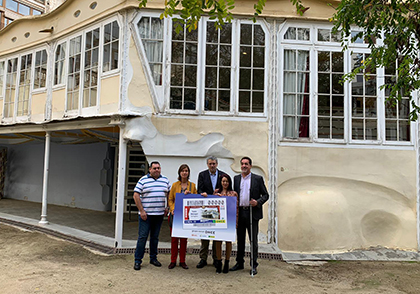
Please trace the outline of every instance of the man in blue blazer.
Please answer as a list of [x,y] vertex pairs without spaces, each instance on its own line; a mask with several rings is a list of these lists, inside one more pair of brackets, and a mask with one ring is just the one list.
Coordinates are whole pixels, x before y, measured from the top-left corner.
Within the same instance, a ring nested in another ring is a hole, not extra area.
[[246,230],[248,230],[248,235],[251,240],[250,226],[251,222],[250,216],[252,211],[252,234],[253,266],[249,273],[253,275],[257,274],[257,268],[258,264],[257,260],[258,254],[258,242],[259,220],[263,218],[263,210],[262,205],[268,200],[269,196],[267,189],[261,176],[251,173],[252,161],[250,157],[243,157],[241,160],[241,175],[234,176],[234,190],[238,193],[239,211],[237,233],[237,252],[236,265],[231,268],[230,271],[234,271],[244,269],[245,242],[246,234]]
[[[221,176],[225,174],[224,172],[217,169],[218,162],[217,157],[211,156],[207,158],[207,162],[208,170],[205,170],[199,173],[197,184],[197,192],[203,196],[207,198],[207,195],[213,195],[216,188],[219,188]],[[198,268],[202,268],[207,265],[208,249],[210,241],[202,239],[201,244],[199,256],[200,256],[200,260],[196,267]],[[212,248],[213,263],[216,258],[215,253],[214,242]]]

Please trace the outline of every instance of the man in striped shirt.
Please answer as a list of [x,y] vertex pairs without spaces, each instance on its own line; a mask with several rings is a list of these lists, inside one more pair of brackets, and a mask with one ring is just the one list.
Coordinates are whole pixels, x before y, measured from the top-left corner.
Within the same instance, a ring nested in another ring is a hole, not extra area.
[[150,251],[150,263],[160,268],[161,264],[157,259],[158,249],[158,239],[163,218],[164,215],[168,213],[166,206],[167,199],[170,189],[170,183],[167,177],[161,175],[161,167],[159,162],[154,161],[150,163],[149,173],[141,178],[138,182],[134,190],[134,199],[139,212],[139,233],[135,254],[135,259],[134,270],[140,270],[142,261],[144,255],[146,242],[150,232]]

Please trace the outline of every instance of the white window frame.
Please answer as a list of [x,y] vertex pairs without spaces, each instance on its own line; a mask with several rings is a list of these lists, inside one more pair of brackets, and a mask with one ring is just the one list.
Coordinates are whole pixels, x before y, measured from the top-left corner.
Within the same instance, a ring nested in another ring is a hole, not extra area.
[[[48,46],[41,46],[32,49],[28,51],[23,51],[19,53],[8,56],[0,60],[5,62],[5,71],[3,76],[4,80],[4,87],[3,92],[1,98],[3,105],[2,117],[2,121],[6,123],[24,122],[30,120],[32,107],[32,96],[35,94],[41,93],[46,91],[48,82],[48,77],[46,81],[46,86],[42,88],[34,89],[35,62],[36,53],[41,51],[46,50],[47,54],[47,77],[49,73],[49,65],[51,61],[49,54]],[[29,92],[28,101],[28,112],[26,115],[22,115],[18,116],[17,114],[20,79],[21,57],[27,55],[32,55],[32,60],[30,76]],[[7,76],[7,61],[16,58],[17,59],[16,87],[15,94],[13,98],[13,115],[8,117],[4,117],[5,103],[6,80]]]
[[[205,101],[204,90],[206,40],[205,39],[207,22],[213,21],[204,16],[198,25],[197,31],[198,35],[197,48],[197,75],[196,110],[170,109],[170,93],[171,53],[173,21],[167,18],[163,19],[163,37],[163,69],[162,71],[163,81],[161,86],[154,84],[149,64],[145,53],[145,49],[142,43],[137,25],[142,17],[159,17],[161,14],[150,12],[145,13],[139,13],[133,20],[132,27],[136,34],[136,43],[139,49],[149,87],[155,99],[163,112],[174,114],[191,115],[223,116],[252,117],[261,118],[267,116],[268,93],[269,79],[268,77],[269,71],[268,61],[269,62],[270,35],[269,31],[264,22],[258,20],[256,25],[260,25],[265,34],[264,75],[264,99],[263,112],[254,113],[248,112],[239,112],[239,72],[240,26],[242,24],[250,24],[255,25],[252,21],[245,19],[237,18],[232,21],[232,35],[231,52],[232,56],[231,67],[231,82],[230,105],[229,111],[214,111],[204,110],[204,105]],[[173,16],[174,19],[178,16]]]
[[[114,16],[109,18],[70,35],[63,39],[58,40],[53,53],[55,57],[55,52],[59,44],[66,44],[65,71],[66,69],[65,80],[62,84],[53,85],[54,90],[62,88],[65,88],[65,115],[71,117],[80,116],[91,116],[97,114],[100,108],[100,102],[101,80],[107,77],[118,75],[122,67],[121,51],[122,47],[122,33],[121,22],[118,16]],[[97,90],[96,105],[88,107],[83,107],[83,100],[84,78],[85,65],[86,33],[90,32],[99,28],[98,76],[97,83]],[[78,91],[79,97],[77,109],[68,109],[68,74],[70,55],[70,40],[81,36],[81,58],[79,87]],[[102,69],[103,64],[104,36],[104,26],[115,21],[118,23],[119,29],[119,36],[118,43],[119,41],[118,54],[118,68],[103,72]],[[55,66],[55,58],[54,59],[54,68]]]
[[[53,53],[52,53],[54,57],[53,63],[52,86],[54,90],[60,88],[64,88],[66,84],[67,73],[67,69],[68,49],[68,44],[67,40],[61,40],[57,42],[56,43],[54,47]],[[55,79],[56,75],[55,73],[55,69],[57,62],[62,62],[62,70],[64,73],[61,79],[60,83],[55,84]],[[63,46],[61,45],[65,45],[64,59],[60,60],[57,60],[56,56],[56,52],[59,46]]]
[[[278,45],[277,47],[279,59],[278,64],[278,71],[279,77],[278,82],[279,112],[279,143],[287,143],[287,142],[300,144],[305,143],[348,145],[369,145],[378,146],[382,145],[395,146],[413,146],[416,127],[415,123],[410,123],[410,141],[387,141],[385,134],[385,99],[384,90],[379,90],[384,81],[384,68],[378,68],[376,74],[377,98],[377,140],[360,140],[352,139],[352,107],[351,82],[345,82],[344,87],[344,139],[334,139],[318,138],[318,107],[317,94],[318,84],[317,77],[318,71],[317,67],[318,63],[318,51],[338,52],[343,50],[339,42],[333,42],[317,41],[317,35],[318,29],[331,29],[333,25],[321,23],[306,24],[302,25],[295,21],[288,21],[278,30]],[[310,50],[310,107],[309,138],[284,138],[283,108],[284,50],[288,49],[295,50]],[[358,53],[371,53],[366,43],[353,43],[349,45],[349,49],[343,52],[344,56],[344,69],[346,74],[351,71],[351,52]],[[289,27],[311,28],[310,41],[289,40],[282,38]],[[417,99],[418,94],[414,92],[410,94],[412,99]],[[379,45],[382,40],[377,40]],[[355,28],[356,32],[361,30]]]

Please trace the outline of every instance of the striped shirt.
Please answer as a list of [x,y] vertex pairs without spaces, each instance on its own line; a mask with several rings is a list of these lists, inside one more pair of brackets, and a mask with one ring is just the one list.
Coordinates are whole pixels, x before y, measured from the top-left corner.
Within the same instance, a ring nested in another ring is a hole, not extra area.
[[159,178],[155,179],[148,174],[139,179],[134,191],[140,194],[142,205],[147,214],[152,215],[163,215],[165,210],[167,196],[170,190],[170,183],[167,177],[160,175]]

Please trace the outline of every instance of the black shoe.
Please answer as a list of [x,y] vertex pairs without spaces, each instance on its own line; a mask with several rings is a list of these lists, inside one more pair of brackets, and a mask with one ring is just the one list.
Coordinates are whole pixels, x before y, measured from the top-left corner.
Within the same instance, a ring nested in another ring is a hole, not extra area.
[[222,261],[220,260],[215,260],[214,262],[216,269],[216,273],[221,273],[222,271]]
[[137,271],[141,269],[141,264],[137,262],[135,262],[134,266],[134,270],[136,270]]
[[250,271],[250,275],[256,275],[258,272],[256,267],[252,268]]
[[224,266],[223,269],[223,273],[228,273],[229,271],[229,260],[225,260]]
[[157,260],[151,260],[150,263],[151,264],[157,267],[161,267],[161,263],[156,259]]
[[198,263],[196,267],[198,268],[202,268],[207,265],[207,261],[206,261],[202,259],[201,259],[199,263]]
[[236,263],[231,269],[230,267],[230,271],[235,271],[244,269],[244,267],[243,263]]

